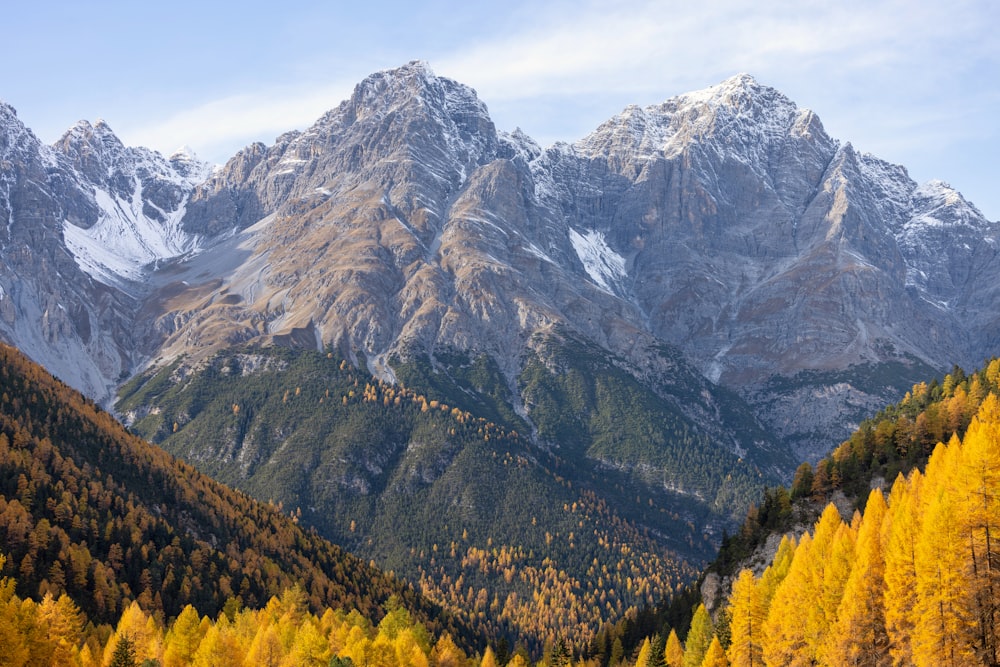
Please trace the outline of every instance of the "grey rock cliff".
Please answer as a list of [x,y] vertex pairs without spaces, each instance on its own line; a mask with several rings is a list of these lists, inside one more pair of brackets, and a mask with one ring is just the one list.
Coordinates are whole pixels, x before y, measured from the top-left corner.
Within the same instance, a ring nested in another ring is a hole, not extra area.
[[[228,345],[253,342],[335,349],[391,381],[392,359],[449,348],[490,355],[514,384],[528,348],[543,354],[546,340],[568,333],[622,359],[636,377],[670,378],[680,357],[655,351],[676,348],[711,383],[733,389],[800,457],[817,458],[851,430],[857,420],[900,395],[910,383],[958,363],[972,367],[997,350],[997,226],[941,181],[918,186],[905,171],[830,138],[817,116],[745,74],[648,108],[629,107],[578,142],[543,149],[521,132],[499,133],[475,92],[417,62],[371,76],[310,128],[246,147],[214,173],[182,154],[170,158],[123,146],[104,123],[79,123],[53,147],[41,146],[7,106],[2,111],[0,190],[4,268],[0,313],[3,335],[76,384],[98,394],[142,359],[158,365],[183,355],[192,362]],[[52,346],[71,340],[89,379]],[[100,262],[101,247],[113,258]]]

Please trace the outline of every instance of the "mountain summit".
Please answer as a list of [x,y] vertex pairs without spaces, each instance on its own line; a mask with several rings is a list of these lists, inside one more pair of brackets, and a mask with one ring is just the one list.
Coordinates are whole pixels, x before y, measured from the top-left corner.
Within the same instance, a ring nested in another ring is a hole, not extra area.
[[[41,145],[6,106],[2,139],[8,236],[27,215],[39,218],[29,245],[5,244],[5,264],[12,269],[19,257],[38,268],[38,253],[77,265],[43,278],[11,273],[0,280],[3,335],[81,387],[103,397],[118,379],[142,367],[254,340],[333,348],[391,380],[393,357],[448,347],[492,356],[515,385],[526,348],[540,349],[553,331],[570,332],[639,368],[661,365],[648,351],[661,344],[677,346],[709,381],[735,388],[801,455],[814,456],[826,449],[830,435],[815,437],[795,424],[807,422],[824,434],[848,432],[833,422],[871,410],[927,371],[979,360],[996,344],[990,277],[997,271],[996,226],[940,182],[917,186],[903,170],[828,137],[818,117],[745,73],[646,108],[631,106],[574,144],[542,149],[521,132],[499,133],[472,89],[434,74],[426,63],[414,62],[366,77],[346,100],[305,131],[284,134],[271,146],[251,144],[214,173],[192,159],[124,147],[106,124],[81,122],[51,147]],[[839,395],[831,415],[814,414],[812,395]],[[71,302],[79,313],[53,328]],[[87,295],[52,298],[87,287]],[[848,377],[882,377],[878,382],[850,381]]]

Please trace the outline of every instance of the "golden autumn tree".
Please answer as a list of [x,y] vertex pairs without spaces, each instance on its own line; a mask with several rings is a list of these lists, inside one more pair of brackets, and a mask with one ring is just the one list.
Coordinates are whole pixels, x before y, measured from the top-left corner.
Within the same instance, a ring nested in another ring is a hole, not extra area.
[[835,658],[851,665],[874,667],[888,666],[891,662],[889,651],[889,640],[885,625],[884,598],[884,581],[885,569],[882,543],[883,523],[887,509],[882,491],[875,489],[869,494],[864,515],[858,533],[853,566],[842,597],[836,621],[829,634],[826,644],[827,662],[832,664]]
[[1000,402],[995,395],[991,394],[983,400],[978,413],[971,423],[964,439],[958,480],[965,509],[961,512],[962,530],[968,540],[971,560],[970,576],[976,625],[978,658],[985,664],[1000,664],[1000,564],[1000,465]]
[[671,629],[665,644],[664,655],[664,662],[667,667],[683,667],[684,661],[684,650],[675,630]]
[[328,641],[321,632],[314,617],[310,616],[303,619],[298,626],[291,643],[286,662],[302,667],[326,667],[329,663],[332,654]]
[[136,655],[139,661],[150,659],[159,660],[162,656],[162,644],[163,640],[162,629],[153,617],[143,611],[137,602],[132,602],[125,610],[120,618],[115,631],[105,644],[103,660],[105,664],[109,663],[120,638],[125,636],[129,637],[135,649]]
[[250,646],[245,662],[259,667],[280,667],[283,657],[283,650],[278,632],[273,624],[268,624],[259,629]]
[[243,663],[242,657],[244,653],[240,648],[235,637],[229,630],[229,623],[225,616],[221,616],[219,620],[208,629],[193,657],[191,667],[242,667]]
[[701,667],[729,667],[730,664],[725,651],[722,647],[718,637],[713,636],[705,655],[701,663]]
[[479,667],[500,667],[494,652],[488,645],[481,658]]
[[857,532],[861,522],[861,515],[856,512],[850,526],[841,522],[835,533],[823,571],[822,592],[818,607],[821,612],[814,621],[811,632],[815,638],[814,651],[820,663],[829,663],[837,654],[828,654],[830,634],[837,621],[838,613],[847,583],[852,571],[855,554]]
[[757,585],[760,604],[766,616],[766,612],[769,608],[777,588],[787,575],[791,566],[797,544],[796,538],[785,535],[782,538],[770,565],[766,568]]
[[693,616],[685,643],[684,660],[684,667],[699,667],[702,662],[714,635],[714,630],[711,618],[704,605],[700,603]]
[[764,625],[762,645],[765,662],[770,665],[810,664],[807,657],[806,628],[806,618],[801,608],[802,600],[815,600],[817,596],[808,597],[811,579],[811,567],[810,558],[812,550],[813,540],[809,533],[804,533],[797,546],[787,575],[776,589]]
[[961,531],[960,506],[950,491],[946,480],[954,480],[957,469],[959,443],[954,437],[949,445],[939,444],[928,464],[924,517],[920,537],[916,545],[917,600],[913,658],[918,667],[967,665],[975,659],[973,650],[975,621],[969,594],[970,588],[967,566],[969,560]]
[[186,605],[173,623],[166,636],[163,657],[164,667],[185,667],[191,663],[202,639],[201,618],[192,605]]
[[36,622],[46,638],[44,653],[35,653],[32,658],[37,664],[52,665],[72,665],[82,638],[84,618],[76,604],[65,594],[60,595],[56,600],[48,593],[36,607]]
[[890,653],[894,664],[900,666],[913,664],[913,637],[917,600],[916,545],[919,533],[919,507],[917,494],[922,482],[920,471],[914,471],[908,481],[899,475],[893,485],[889,497],[889,513],[885,521],[884,540],[885,545],[884,600],[884,613]]
[[823,642],[831,624],[835,620],[836,612],[850,568],[850,559],[853,555],[854,537],[854,528],[845,525],[836,507],[832,503],[827,505],[816,525],[809,557],[806,561],[805,590],[800,591],[801,600],[815,600],[816,604],[809,604],[804,611],[805,621],[804,635],[806,655],[813,660],[822,660]]
[[757,582],[751,570],[743,569],[734,583],[729,601],[730,619],[730,644],[728,653],[729,663],[735,667],[762,667],[764,663],[762,641],[765,610],[761,603]]

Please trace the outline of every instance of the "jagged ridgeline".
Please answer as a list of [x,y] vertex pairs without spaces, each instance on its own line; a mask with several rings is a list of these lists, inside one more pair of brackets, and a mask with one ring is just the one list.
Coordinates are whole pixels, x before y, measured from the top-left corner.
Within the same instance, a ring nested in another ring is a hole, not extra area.
[[16,593],[23,598],[67,594],[94,623],[114,623],[133,600],[162,622],[190,604],[200,613],[214,617],[228,604],[262,607],[269,598],[297,585],[304,593],[304,603],[316,612],[328,607],[359,610],[363,616],[377,622],[393,597],[433,632],[448,632],[464,643],[475,642],[472,634],[409,587],[301,527],[277,509],[228,488],[127,432],[114,418],[9,347],[0,345],[0,547],[7,560],[2,573],[17,579]]
[[274,501],[336,542],[419,584],[423,592],[487,634],[540,647],[545,640],[561,636],[582,649],[598,626],[635,607],[652,604],[690,580],[714,546],[702,527],[728,525],[734,507],[746,506],[769,477],[718,446],[709,435],[594,349],[568,345],[549,367],[538,358],[529,360],[519,381],[537,432],[520,417],[504,376],[488,357],[472,358],[456,353],[394,361],[399,383],[386,385],[331,354],[275,348],[235,350],[221,354],[192,374],[182,373],[183,363],[140,377],[125,387],[118,408],[135,430],[217,478],[261,498]]

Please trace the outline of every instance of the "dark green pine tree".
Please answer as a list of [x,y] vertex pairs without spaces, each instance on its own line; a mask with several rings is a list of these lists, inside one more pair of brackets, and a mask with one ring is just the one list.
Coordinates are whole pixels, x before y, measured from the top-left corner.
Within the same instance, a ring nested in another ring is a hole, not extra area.
[[113,654],[110,667],[136,667],[136,651],[133,640],[126,634],[120,637]]
[[648,667],[664,667],[665,663],[665,654],[666,640],[662,633],[659,633],[654,636],[651,647],[650,661]]

